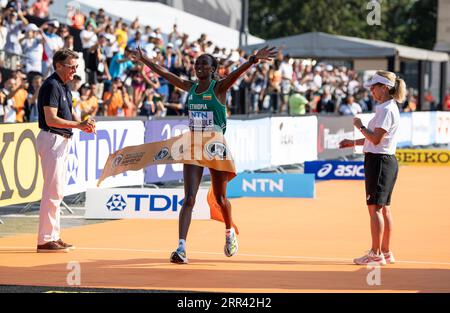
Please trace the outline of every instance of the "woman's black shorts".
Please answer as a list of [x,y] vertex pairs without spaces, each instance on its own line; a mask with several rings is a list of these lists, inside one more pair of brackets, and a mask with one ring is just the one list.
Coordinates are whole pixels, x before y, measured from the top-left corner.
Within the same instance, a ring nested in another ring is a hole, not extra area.
[[380,154],[366,153],[365,156],[364,166],[365,172],[365,184],[367,205],[390,205],[392,193],[395,185],[398,174],[398,163],[395,155]]

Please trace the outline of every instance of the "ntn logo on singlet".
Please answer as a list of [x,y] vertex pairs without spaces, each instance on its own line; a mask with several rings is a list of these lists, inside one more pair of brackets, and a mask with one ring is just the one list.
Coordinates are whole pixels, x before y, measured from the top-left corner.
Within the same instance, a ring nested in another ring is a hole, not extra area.
[[213,116],[212,112],[208,111],[191,111],[190,114],[191,117],[197,119],[207,119],[211,117],[212,114]]
[[214,113],[211,111],[189,111],[189,126],[192,130],[192,128],[204,130],[212,130],[214,126]]

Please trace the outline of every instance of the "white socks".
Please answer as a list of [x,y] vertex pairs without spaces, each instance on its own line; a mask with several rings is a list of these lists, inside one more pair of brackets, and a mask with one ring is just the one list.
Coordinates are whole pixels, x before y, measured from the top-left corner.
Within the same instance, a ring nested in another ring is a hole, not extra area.
[[233,227],[230,229],[226,229],[225,233],[227,237],[229,237],[235,234],[235,229]]
[[179,249],[185,251],[186,251],[186,241],[184,239],[180,239],[179,242],[178,250]]

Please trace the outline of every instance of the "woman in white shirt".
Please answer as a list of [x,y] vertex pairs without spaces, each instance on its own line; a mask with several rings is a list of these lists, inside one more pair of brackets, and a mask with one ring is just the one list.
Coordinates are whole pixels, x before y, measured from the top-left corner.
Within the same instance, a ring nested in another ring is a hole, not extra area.
[[406,92],[405,82],[393,73],[379,70],[365,86],[370,89],[374,99],[380,104],[376,108],[375,116],[369,123],[366,128],[359,118],[354,118],[354,126],[359,129],[365,138],[357,140],[343,140],[340,144],[341,149],[364,144],[365,161],[364,159],[365,175],[366,198],[370,216],[372,241],[372,247],[367,254],[359,258],[354,259],[355,264],[364,265],[368,264],[383,265],[396,262],[390,248],[390,243],[392,228],[392,220],[390,208],[391,197],[398,173],[398,165],[395,155],[397,143],[397,132],[400,121],[400,115],[397,103],[404,103]]

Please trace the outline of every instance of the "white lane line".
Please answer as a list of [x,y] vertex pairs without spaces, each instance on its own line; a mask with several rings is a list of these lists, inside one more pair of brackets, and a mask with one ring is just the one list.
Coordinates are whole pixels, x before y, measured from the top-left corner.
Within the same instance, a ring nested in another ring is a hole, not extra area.
[[[329,258],[321,257],[299,256],[291,256],[271,255],[249,254],[240,253],[238,256],[251,257],[263,258],[280,259],[298,259],[318,261],[332,261],[339,262],[352,263],[352,258]],[[108,251],[127,252],[157,253],[170,253],[172,250],[163,250],[141,249],[134,249],[112,248],[98,248],[80,247],[76,247],[76,250]],[[404,261],[396,261],[396,263],[411,264],[443,265],[450,266],[450,262],[434,261],[416,261],[406,260]],[[213,252],[189,251],[190,255],[196,254],[213,255],[223,255],[223,253]],[[0,251],[4,250],[23,249],[35,249],[35,247],[0,247]]]

